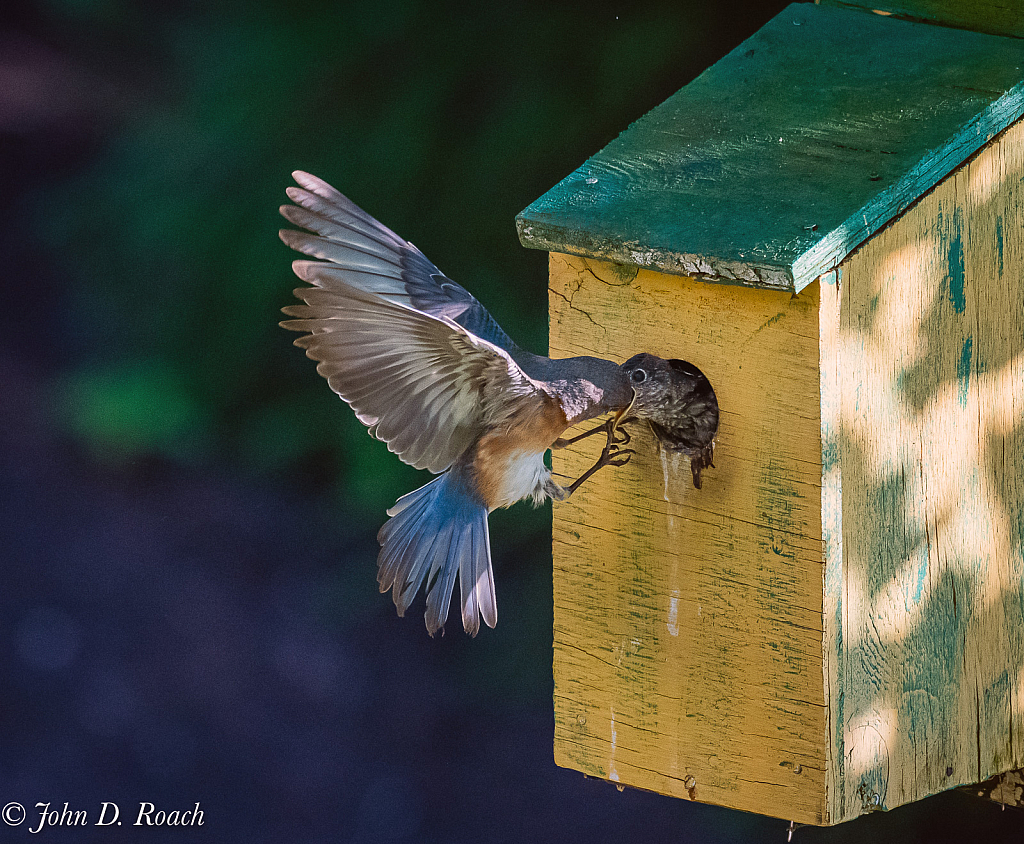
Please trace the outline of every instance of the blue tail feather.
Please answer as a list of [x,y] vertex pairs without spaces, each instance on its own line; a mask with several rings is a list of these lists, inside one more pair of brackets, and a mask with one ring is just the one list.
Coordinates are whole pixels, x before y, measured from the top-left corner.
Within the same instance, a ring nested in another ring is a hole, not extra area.
[[[496,621],[494,586],[490,563],[488,526],[485,518],[481,532],[473,534],[463,548],[463,556],[460,571],[460,585],[464,620],[467,616],[475,619],[478,613],[482,615],[489,626],[493,627]],[[479,551],[482,545],[483,552]]]
[[463,626],[470,635],[478,633],[480,616],[490,628],[497,622],[487,523],[487,509],[469,487],[456,468],[401,498],[387,511],[391,517],[378,534],[381,550],[378,560],[378,583],[382,592],[391,589],[398,614],[403,616],[424,583],[427,591],[425,620],[428,631],[433,636],[445,623],[457,574],[461,585]]

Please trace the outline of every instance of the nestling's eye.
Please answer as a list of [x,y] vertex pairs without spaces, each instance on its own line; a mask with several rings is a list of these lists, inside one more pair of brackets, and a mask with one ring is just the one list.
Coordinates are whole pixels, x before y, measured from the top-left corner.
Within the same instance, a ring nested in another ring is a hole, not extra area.
[[635,383],[643,383],[647,378],[647,374],[645,370],[640,367],[632,372],[631,376],[631,380]]

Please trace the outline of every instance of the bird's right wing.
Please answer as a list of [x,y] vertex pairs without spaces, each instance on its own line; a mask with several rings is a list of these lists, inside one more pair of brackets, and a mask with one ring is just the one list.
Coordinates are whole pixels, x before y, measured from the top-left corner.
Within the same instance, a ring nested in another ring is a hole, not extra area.
[[335,279],[315,279],[323,284],[294,291],[307,304],[285,307],[284,314],[295,318],[281,323],[283,328],[310,333],[294,342],[318,363],[317,371],[328,380],[330,387],[352,407],[360,421],[406,463],[438,473],[448,468],[480,434],[485,421],[499,411],[498,406],[540,391],[505,351],[476,336],[449,319],[432,316]]
[[404,240],[321,179],[301,171],[292,173],[300,187],[289,187],[286,192],[295,205],[281,205],[280,212],[290,222],[306,231],[282,229],[279,236],[289,247],[319,260],[313,261],[299,260],[292,263],[295,273],[305,281],[327,290],[336,281],[411,307],[435,317],[451,319],[477,336],[510,353],[517,351],[515,345],[481,304],[468,291],[449,279],[412,244]]

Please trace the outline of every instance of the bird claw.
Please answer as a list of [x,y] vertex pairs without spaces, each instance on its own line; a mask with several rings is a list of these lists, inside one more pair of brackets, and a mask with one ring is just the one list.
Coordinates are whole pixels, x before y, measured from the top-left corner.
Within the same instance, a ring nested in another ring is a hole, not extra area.
[[611,466],[621,466],[625,465],[629,462],[632,455],[636,453],[634,449],[616,449],[609,452],[607,458],[599,462],[602,466],[606,465]]
[[[620,449],[615,439],[615,428],[609,422],[606,426],[608,433],[608,439],[598,459],[593,466],[565,489],[567,498],[574,492],[590,477],[597,471],[605,466],[622,466],[628,463],[635,450],[631,449]],[[625,442],[630,441],[627,433]]]

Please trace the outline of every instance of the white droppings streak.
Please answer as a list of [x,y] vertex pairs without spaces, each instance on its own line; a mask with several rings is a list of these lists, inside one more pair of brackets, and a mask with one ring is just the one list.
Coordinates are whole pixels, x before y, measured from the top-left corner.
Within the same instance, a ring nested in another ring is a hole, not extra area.
[[[679,631],[678,613],[679,609],[680,591],[678,587],[679,549],[679,539],[673,507],[667,508],[669,550],[672,560],[670,579],[670,595],[666,627],[669,634],[674,637],[678,637]],[[672,471],[670,472],[670,459],[665,449],[661,447],[659,442],[659,456],[663,467],[664,489],[663,496],[666,503],[673,504],[669,497],[670,475],[674,486],[677,482],[679,453],[673,453],[671,457]]]
[[617,739],[617,733],[615,723],[615,718],[614,707],[611,707],[611,750],[609,762],[609,779],[616,782],[620,779],[615,764],[615,758]]
[[664,487],[663,497],[666,503],[670,503],[670,500],[668,496],[669,480],[669,471],[667,454],[665,450],[659,446],[659,455],[663,469]]
[[[673,452],[671,458],[672,473],[673,479],[673,484],[679,486],[680,484],[679,478],[680,472],[680,462],[686,455],[681,452]],[[684,476],[683,480],[684,482],[689,480],[688,476]],[[684,490],[687,487],[683,486]]]
[[683,483],[680,482],[680,462],[686,455],[681,452],[671,452],[671,456],[659,443],[659,455],[663,470],[663,498],[666,503],[673,503],[669,496],[670,485],[673,489],[678,487],[684,490],[686,489],[684,484],[688,477],[683,477]]
[[[669,552],[672,560],[670,576],[670,596],[668,609],[667,626],[668,633],[674,637],[678,637],[679,633],[678,611],[681,591],[678,586],[679,568],[680,540],[673,508],[669,507],[667,511]],[[686,455],[673,451],[670,459],[665,449],[659,447],[659,454],[663,468],[664,486],[664,499],[669,505],[673,503],[669,497],[670,476],[673,488],[679,486],[679,460]]]

